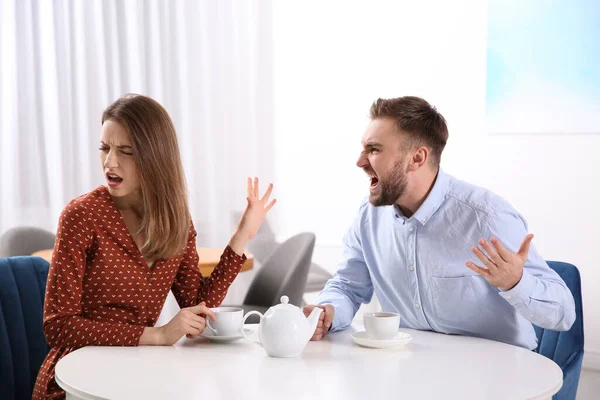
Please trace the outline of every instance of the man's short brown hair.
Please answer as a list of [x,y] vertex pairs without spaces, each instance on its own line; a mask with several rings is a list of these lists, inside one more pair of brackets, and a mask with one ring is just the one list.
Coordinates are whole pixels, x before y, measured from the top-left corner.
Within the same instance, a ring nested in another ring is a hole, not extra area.
[[439,167],[442,152],[446,144],[448,137],[448,131],[445,119],[435,108],[422,98],[411,96],[398,97],[400,98],[384,99],[380,98],[373,102],[370,111],[370,119],[390,118],[395,121],[397,129],[407,135],[408,143],[411,149],[420,145],[424,145],[430,148],[430,155],[432,166]]

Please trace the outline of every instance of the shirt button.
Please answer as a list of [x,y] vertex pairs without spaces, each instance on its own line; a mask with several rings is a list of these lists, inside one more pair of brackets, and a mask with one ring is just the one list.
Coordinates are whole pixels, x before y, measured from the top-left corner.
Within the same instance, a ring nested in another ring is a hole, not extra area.
[[417,309],[420,309],[420,304],[418,303],[416,303],[415,306]]
[[408,229],[409,232],[412,232],[414,228],[411,226],[409,226]]
[[409,268],[410,271],[413,271],[414,270],[414,266],[412,264]]
[[511,295],[507,295],[506,297],[507,299],[511,299],[513,297]]

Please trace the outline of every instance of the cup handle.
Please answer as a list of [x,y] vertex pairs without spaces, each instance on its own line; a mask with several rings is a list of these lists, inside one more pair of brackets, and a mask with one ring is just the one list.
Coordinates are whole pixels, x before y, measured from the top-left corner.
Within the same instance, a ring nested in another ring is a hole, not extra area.
[[263,316],[264,315],[257,311],[250,311],[244,316],[242,326],[242,335],[247,339],[261,346],[262,348],[262,343],[258,340],[252,339],[246,335],[246,333],[244,327],[246,321],[249,316],[254,315],[258,315],[262,321]]
[[205,326],[214,334],[212,335],[218,336],[216,329],[213,328],[210,324],[210,319],[207,315],[206,320],[206,324]]

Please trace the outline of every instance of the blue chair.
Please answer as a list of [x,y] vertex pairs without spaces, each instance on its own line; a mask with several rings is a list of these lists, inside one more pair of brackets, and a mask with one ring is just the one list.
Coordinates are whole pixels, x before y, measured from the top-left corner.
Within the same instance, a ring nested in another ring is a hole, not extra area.
[[30,400],[38,372],[43,361],[50,349],[45,339],[42,326],[43,320],[43,307],[49,264],[40,257],[21,256],[23,257],[0,258],[0,397],[5,400]]
[[562,278],[573,295],[575,303],[576,320],[570,330],[562,332],[543,329],[533,325],[538,339],[538,346],[535,351],[551,359],[559,365],[563,372],[563,384],[558,393],[553,396],[553,400],[574,400],[576,396],[584,352],[584,335],[581,288],[581,281],[579,271],[574,265],[562,262],[548,261],[548,265]]

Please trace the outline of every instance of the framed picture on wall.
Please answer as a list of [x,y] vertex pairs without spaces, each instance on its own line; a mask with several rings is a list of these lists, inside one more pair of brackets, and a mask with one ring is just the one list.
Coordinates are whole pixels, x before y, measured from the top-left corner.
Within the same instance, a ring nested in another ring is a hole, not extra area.
[[569,1],[547,0],[488,0],[486,110],[488,133],[494,135],[547,134],[600,134],[600,0],[573,0]]

